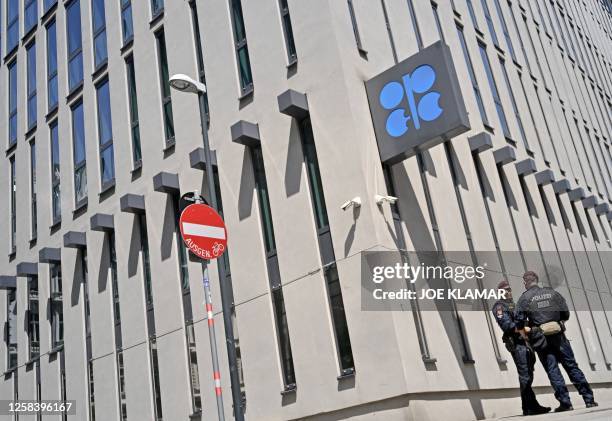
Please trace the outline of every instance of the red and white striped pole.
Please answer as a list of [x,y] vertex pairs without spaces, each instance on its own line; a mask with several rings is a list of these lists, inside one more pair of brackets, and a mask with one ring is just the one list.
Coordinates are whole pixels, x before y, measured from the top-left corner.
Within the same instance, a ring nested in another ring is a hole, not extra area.
[[[220,375],[215,329],[211,290],[210,287],[208,265],[208,261],[204,260],[202,264],[203,266],[203,279],[205,298],[205,303],[211,351],[211,355],[213,370],[213,377],[215,389],[218,417],[218,421],[225,421],[224,413]],[[202,203],[197,190],[194,193],[195,203]]]
[[224,414],[220,374],[217,350],[213,310],[208,272],[208,261],[203,262],[204,268],[204,274],[203,278],[206,308],[212,360],[213,370],[213,377],[214,381],[218,415],[219,421],[224,421],[225,419]]

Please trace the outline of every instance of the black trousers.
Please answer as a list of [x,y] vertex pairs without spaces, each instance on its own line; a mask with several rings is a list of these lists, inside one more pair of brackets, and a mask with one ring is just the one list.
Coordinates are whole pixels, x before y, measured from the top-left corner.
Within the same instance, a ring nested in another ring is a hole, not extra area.
[[570,379],[586,403],[594,402],[593,392],[583,373],[577,363],[571,346],[564,333],[560,333],[551,336],[547,336],[547,345],[545,349],[538,352],[538,356],[548,376],[552,386],[555,392],[555,396],[560,403],[566,405],[571,405],[570,397],[562,374],[559,368],[559,362],[567,373]]
[[513,359],[517,368],[523,412],[533,409],[539,406],[534,392],[532,386],[534,375],[534,369],[536,358],[534,352],[524,344],[517,344],[514,351],[512,354]]

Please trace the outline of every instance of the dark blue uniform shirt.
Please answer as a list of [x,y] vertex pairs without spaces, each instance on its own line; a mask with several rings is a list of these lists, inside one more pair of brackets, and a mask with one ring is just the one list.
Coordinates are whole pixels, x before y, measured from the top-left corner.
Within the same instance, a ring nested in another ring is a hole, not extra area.
[[514,304],[512,301],[500,300],[494,304],[492,311],[495,319],[505,335],[512,336],[515,332],[516,324],[514,320],[514,316],[513,312],[514,308]]
[[562,295],[556,291],[548,287],[542,288],[536,285],[530,288],[522,294],[517,303],[515,315],[515,321],[517,329],[522,329],[525,325],[536,326],[553,321],[565,321],[569,319],[569,312],[567,304]]

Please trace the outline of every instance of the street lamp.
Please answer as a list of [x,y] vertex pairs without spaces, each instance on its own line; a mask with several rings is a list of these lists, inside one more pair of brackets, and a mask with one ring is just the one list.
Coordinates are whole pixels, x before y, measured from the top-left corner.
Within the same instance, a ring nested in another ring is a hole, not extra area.
[[[204,149],[205,167],[211,206],[218,212],[218,206],[213,173],[212,156],[208,135],[208,119],[206,115],[205,99],[206,85],[184,74],[176,74],[169,78],[170,86],[179,91],[198,95],[200,117]],[[244,420],[240,387],[237,369],[237,359],[234,344],[233,322],[231,316],[232,297],[229,295],[229,291],[223,281],[225,278],[223,264],[219,264],[223,274],[220,278],[220,288],[227,348],[228,348],[228,360],[230,367],[230,379],[235,420],[240,421]],[[219,368],[214,328],[214,324],[209,324],[209,334],[211,342],[211,352],[215,383],[220,386]],[[207,308],[212,308],[207,261],[203,261],[205,297]],[[219,421],[224,420],[222,396],[219,392],[217,396],[217,406]],[[199,200],[196,194],[195,200]]]
[[170,85],[174,88],[182,92],[195,93],[206,93],[206,86],[202,83],[195,80],[186,75],[182,74],[176,74],[171,77],[169,81]]

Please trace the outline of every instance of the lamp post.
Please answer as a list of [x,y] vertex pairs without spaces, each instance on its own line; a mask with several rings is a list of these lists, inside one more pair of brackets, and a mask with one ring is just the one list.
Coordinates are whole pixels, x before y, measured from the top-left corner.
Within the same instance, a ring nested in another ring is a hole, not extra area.
[[[169,81],[171,87],[179,91],[198,95],[200,119],[201,122],[206,175],[211,206],[218,212],[218,205],[213,174],[212,155],[208,135],[208,121],[205,110],[205,99],[206,85],[183,74],[174,74]],[[231,316],[232,299],[230,291],[224,283],[225,275],[225,270],[222,263],[219,263],[222,276],[220,276],[220,288],[224,323],[229,366],[234,415],[237,421],[244,421],[240,383],[237,368],[237,360],[233,328],[233,322]],[[214,324],[209,323],[209,331],[214,377],[216,389],[218,415],[220,421],[224,419],[223,405],[220,384],[220,375],[214,328]],[[205,297],[207,308],[212,308],[208,269],[208,261],[203,261]],[[212,317],[211,312],[208,317]]]

